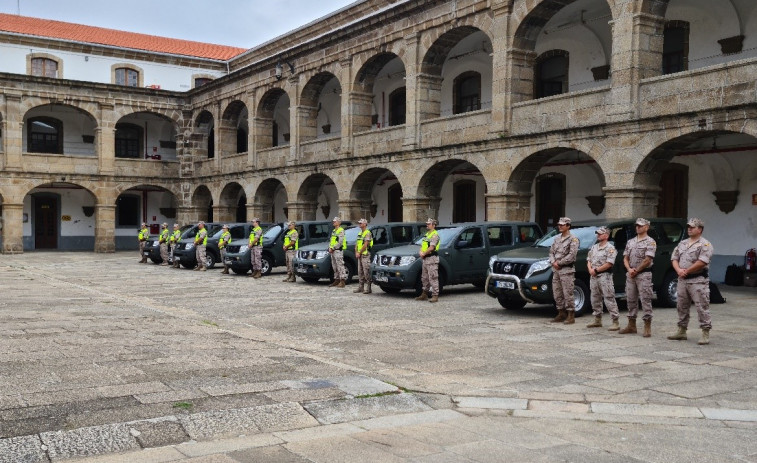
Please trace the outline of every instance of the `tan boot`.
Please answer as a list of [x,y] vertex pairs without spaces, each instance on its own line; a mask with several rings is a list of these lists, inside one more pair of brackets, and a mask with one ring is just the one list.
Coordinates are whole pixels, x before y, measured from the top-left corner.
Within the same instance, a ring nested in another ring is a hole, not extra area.
[[253,275],[254,276],[252,277],[257,279],[262,277],[261,271],[260,270],[256,270]]
[[608,331],[619,331],[620,329],[619,323],[618,319],[614,319],[613,318],[612,323],[610,328],[608,328]]
[[179,267],[180,269],[180,263],[177,259],[174,263],[173,267],[178,269]]
[[676,333],[667,337],[667,339],[672,340],[687,340],[687,328],[681,327],[679,326]]
[[428,295],[426,291],[424,289],[418,297],[415,298],[416,301],[424,301],[428,300]]
[[291,275],[291,273],[287,273],[287,277],[283,280],[281,281],[284,282],[290,282],[291,280],[292,273]]
[[296,283],[297,279],[296,280],[296,276],[293,272],[290,279],[291,284],[292,283]]
[[353,291],[353,293],[362,293],[364,290],[364,284],[362,283],[360,283],[358,288]]
[[335,278],[331,284],[327,287],[336,287],[339,283],[339,279],[337,279]]
[[434,295],[427,301],[430,303],[434,303],[438,302],[438,295]]
[[202,265],[199,270],[202,271],[207,271],[207,267],[206,265]]
[[202,268],[198,265],[196,265],[193,269],[193,271],[198,271]]
[[567,319],[562,323],[567,325],[571,324],[574,324],[575,322],[575,311],[567,311]]
[[346,283],[344,279],[340,279],[338,284],[337,287],[338,288],[344,288]]
[[708,345],[709,343],[709,337],[710,329],[706,328],[702,329],[702,334],[700,339],[698,342],[699,345]]
[[369,282],[366,287],[365,291],[363,291],[363,294],[370,294],[372,293],[371,288],[371,283]]
[[594,320],[593,322],[586,325],[587,328],[593,328],[602,327],[602,316],[600,315],[598,316],[594,316]]
[[147,263],[147,257],[143,257],[139,262],[140,263]]
[[567,311],[565,310],[558,310],[558,312],[557,316],[550,321],[552,323],[556,323],[563,322],[566,320],[567,316]]
[[163,266],[167,266],[170,264],[166,261],[164,261],[159,265]]
[[225,274],[229,274],[229,270],[228,266],[224,266],[224,270],[220,273]]
[[644,322],[643,337],[647,338],[652,336],[651,335],[651,320],[645,318]]
[[619,331],[619,334],[633,334],[637,333],[636,320],[635,318],[630,318],[629,317],[627,326],[623,329]]

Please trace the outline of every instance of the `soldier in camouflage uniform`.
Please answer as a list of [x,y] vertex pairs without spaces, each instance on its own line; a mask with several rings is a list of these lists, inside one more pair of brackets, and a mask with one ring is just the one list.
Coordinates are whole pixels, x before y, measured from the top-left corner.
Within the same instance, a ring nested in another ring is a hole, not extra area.
[[[436,230],[437,220],[429,218],[426,223],[426,226],[428,231],[423,239],[419,255],[422,260],[422,274],[421,278],[422,286],[422,291],[420,295],[414,299],[420,301],[427,300],[432,303],[438,302],[439,290],[438,272],[439,260],[438,251],[440,243],[440,238]],[[430,290],[432,297],[428,298],[428,290]]]
[[175,251],[178,244],[181,239],[181,233],[180,228],[178,223],[173,224],[173,232],[169,238],[170,246],[170,256],[173,263],[172,268],[180,268],[180,264],[179,260],[175,258]]
[[691,218],[687,224],[688,239],[680,242],[674,251],[671,258],[673,267],[678,275],[677,291],[678,331],[673,335],[667,337],[672,340],[687,340],[686,333],[690,315],[690,307],[692,303],[696,306],[702,335],[698,343],[700,345],[709,345],[709,335],[711,327],[711,318],[709,308],[709,266],[714,250],[712,244],[701,236],[704,224],[700,219]]
[[597,241],[588,252],[587,265],[590,276],[590,287],[594,321],[586,325],[587,328],[602,327],[603,301],[612,317],[612,324],[608,331],[619,331],[619,315],[617,303],[615,299],[615,293],[612,270],[617,254],[616,248],[608,242],[610,230],[604,226],[598,228],[595,232],[597,236]]
[[337,216],[332,220],[333,228],[329,249],[328,250],[331,255],[331,261],[334,274],[334,281],[329,287],[345,288],[346,276],[347,276],[343,258],[343,251],[346,247],[346,243],[345,239],[344,230],[341,226],[341,219]]
[[551,322],[555,323],[562,322],[566,324],[575,324],[575,301],[574,297],[575,275],[575,263],[580,241],[570,232],[571,226],[571,218],[563,217],[558,220],[558,228],[560,235],[556,236],[550,248],[549,255],[549,261],[553,269],[553,294],[558,314]]
[[360,229],[356,242],[355,249],[355,255],[358,265],[358,269],[359,287],[352,292],[357,293],[371,294],[371,283],[370,266],[371,258],[370,249],[373,244],[373,239],[371,231],[367,229],[367,219],[361,218],[358,222]]
[[222,233],[219,239],[218,245],[219,249],[220,256],[220,260],[224,268],[221,274],[229,274],[229,267],[226,261],[226,248],[232,240],[232,237],[229,231],[229,225],[224,224],[222,228]]
[[146,223],[143,222],[140,229],[138,233],[139,247],[140,256],[141,260],[140,259],[139,263],[147,263],[147,257],[144,253],[145,244],[150,235],[149,230]]
[[298,248],[298,243],[299,237],[294,220],[287,223],[288,230],[284,236],[283,247],[285,254],[287,270],[287,278],[282,281],[284,282],[296,282],[296,277],[293,264]]
[[159,242],[160,254],[162,261],[161,266],[169,266],[168,257],[168,243],[170,239],[170,232],[168,229],[168,224],[164,222],[161,226],[161,231],[159,235]]
[[251,260],[252,273],[250,276],[254,278],[258,278],[262,277],[261,268],[262,270],[262,251],[263,231],[260,225],[260,219],[256,217],[252,219],[252,223],[253,227],[250,234],[249,241],[249,245]]
[[195,237],[194,243],[196,250],[196,256],[197,264],[194,270],[207,271],[206,262],[207,230],[203,221],[198,222],[198,231]]
[[625,289],[626,294],[628,311],[628,325],[618,333],[622,334],[637,333],[636,320],[640,302],[643,311],[644,330],[643,337],[651,337],[651,324],[653,316],[652,309],[653,285],[652,278],[652,270],[653,262],[656,252],[656,241],[648,235],[650,222],[643,218],[638,218],[635,223],[637,236],[629,240],[624,251],[624,266],[628,270]]

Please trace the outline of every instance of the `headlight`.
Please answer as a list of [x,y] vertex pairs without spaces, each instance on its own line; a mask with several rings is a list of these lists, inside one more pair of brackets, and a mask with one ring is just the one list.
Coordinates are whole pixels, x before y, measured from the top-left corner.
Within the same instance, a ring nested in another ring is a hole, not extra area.
[[493,273],[493,265],[496,260],[497,260],[497,255],[490,257],[488,266],[491,273]]
[[239,253],[245,253],[249,250],[249,246],[247,245],[241,245],[240,248]]
[[373,256],[372,263],[373,265],[377,265],[378,263],[378,254],[377,254]]
[[413,263],[417,258],[414,256],[404,256],[400,258],[399,262],[399,266],[407,266]]
[[523,278],[527,279],[535,273],[541,272],[551,267],[551,265],[548,259],[544,259],[546,260],[541,260],[533,263],[530,267],[525,277]]
[[186,250],[192,250],[190,249],[194,248],[194,243],[187,243],[185,249]]
[[325,258],[329,255],[328,251],[317,251],[315,254],[315,258],[316,260],[320,260]]

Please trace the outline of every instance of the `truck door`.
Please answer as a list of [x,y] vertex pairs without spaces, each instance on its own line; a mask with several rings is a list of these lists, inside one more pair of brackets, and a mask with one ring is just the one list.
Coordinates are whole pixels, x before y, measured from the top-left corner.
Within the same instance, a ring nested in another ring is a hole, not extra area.
[[462,231],[458,237],[451,252],[451,258],[450,267],[455,274],[447,276],[450,282],[457,280],[463,282],[472,282],[484,279],[486,274],[489,256],[484,241],[482,231],[480,227],[471,227]]

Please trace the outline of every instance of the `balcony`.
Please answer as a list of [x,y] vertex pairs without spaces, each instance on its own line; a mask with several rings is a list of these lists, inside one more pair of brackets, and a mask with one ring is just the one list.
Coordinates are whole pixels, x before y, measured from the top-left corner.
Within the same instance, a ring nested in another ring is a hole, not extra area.
[[355,134],[353,140],[353,148],[354,156],[370,156],[390,152],[396,152],[401,150],[406,131],[406,125],[401,125],[380,129],[376,129]]
[[519,135],[562,130],[585,126],[603,124],[607,122],[607,112],[605,108],[610,104],[610,87],[602,87],[601,88],[567,93],[539,99],[520,102],[513,105],[511,134]]
[[23,153],[22,160],[22,168],[24,172],[63,174],[78,174],[97,175],[99,170],[98,158],[90,155],[71,155],[57,154],[35,153]]
[[179,176],[179,161],[166,161],[135,159],[127,159],[117,158],[115,161],[115,174],[122,176],[154,177],[167,178],[174,178]]
[[300,143],[300,162],[305,163],[329,161],[339,159],[341,150],[341,137],[337,135],[330,138],[323,138]]
[[457,144],[486,139],[490,130],[491,122],[491,109],[485,109],[483,110],[468,112],[421,122],[420,128],[421,134],[421,146],[424,148]]
[[287,145],[259,150],[257,152],[257,169],[266,169],[277,168],[285,166],[290,155],[290,145]]
[[220,169],[223,174],[243,172],[248,169],[248,155],[247,151],[242,153],[224,154],[220,160]]

